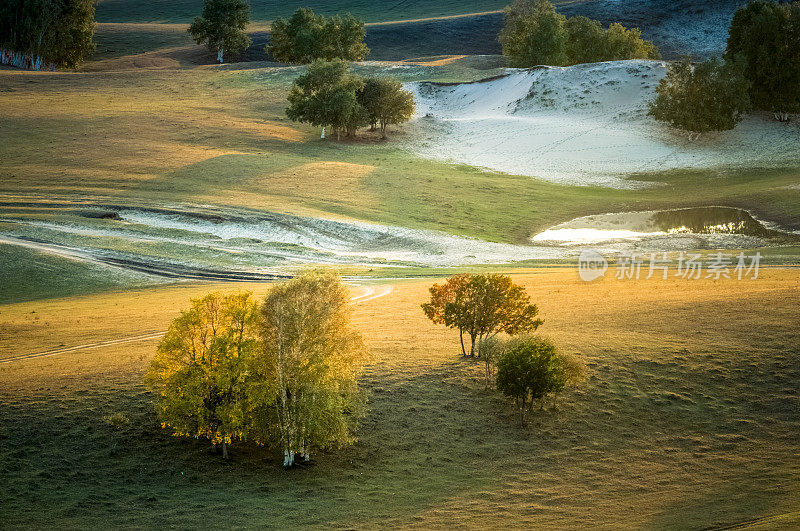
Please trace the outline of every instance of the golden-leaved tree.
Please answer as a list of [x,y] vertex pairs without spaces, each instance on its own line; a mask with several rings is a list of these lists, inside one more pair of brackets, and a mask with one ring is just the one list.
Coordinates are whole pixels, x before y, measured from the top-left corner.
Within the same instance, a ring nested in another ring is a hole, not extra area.
[[159,396],[157,411],[163,427],[172,429],[174,435],[209,439],[214,445],[222,444],[223,458],[227,458],[228,445],[235,439],[245,439],[247,427],[245,392],[245,378],[248,362],[255,350],[257,343],[256,329],[257,305],[249,291],[230,295],[213,293],[192,301],[192,305],[173,322],[158,347],[156,355],[146,376],[147,383]]
[[[260,327],[261,347],[253,359],[250,372],[249,400],[252,410],[253,433],[260,439],[270,438],[275,431],[272,426],[277,423],[277,435],[284,453],[284,466],[292,466],[297,455],[309,460],[311,450],[352,442],[356,420],[363,414],[365,399],[356,382],[366,359],[366,348],[361,334],[352,326],[348,291],[336,275],[327,273],[308,273],[272,289],[261,306]],[[273,416],[271,408],[267,404],[275,404]]]

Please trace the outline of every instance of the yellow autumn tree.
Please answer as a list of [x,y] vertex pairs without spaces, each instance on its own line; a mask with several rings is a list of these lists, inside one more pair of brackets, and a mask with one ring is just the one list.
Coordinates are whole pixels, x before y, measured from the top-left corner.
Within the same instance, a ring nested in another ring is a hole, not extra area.
[[227,458],[228,446],[234,439],[245,439],[247,427],[245,378],[248,361],[255,352],[257,343],[256,326],[257,306],[250,292],[242,292],[231,295],[214,293],[192,300],[191,307],[174,320],[160,344],[146,376],[149,387],[158,393],[157,412],[163,427],[171,429],[174,435],[209,439],[214,445],[222,444],[223,458]]
[[366,349],[362,334],[352,326],[348,290],[335,274],[314,272],[304,274],[272,289],[264,301],[260,313],[260,349],[252,359],[249,372],[249,403],[254,407],[250,415],[252,432],[258,440],[275,434],[284,453],[284,467],[293,466],[297,455],[309,460],[312,450],[352,443],[357,420],[363,415],[365,399],[356,382],[366,359]]

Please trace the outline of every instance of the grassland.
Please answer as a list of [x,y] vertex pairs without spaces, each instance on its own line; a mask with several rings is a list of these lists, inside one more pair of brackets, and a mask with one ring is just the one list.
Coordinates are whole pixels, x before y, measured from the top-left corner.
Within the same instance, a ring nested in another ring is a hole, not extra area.
[[[298,68],[265,68],[230,70],[200,68],[187,70],[134,69],[116,72],[42,73],[0,72],[0,86],[5,104],[0,113],[5,126],[0,132],[0,155],[5,163],[0,170],[0,200],[18,205],[46,197],[51,200],[211,203],[306,215],[336,216],[418,228],[430,228],[497,241],[524,242],[534,232],[576,216],[611,211],[717,204],[750,209],[760,218],[797,230],[800,217],[800,170],[719,170],[674,172],[633,177],[655,183],[642,191],[556,185],[545,181],[419,159],[401,148],[405,134],[396,131],[388,144],[371,137],[341,143],[318,140],[313,129],[287,121],[283,114],[286,94]],[[397,71],[406,79],[476,79],[495,71],[473,69],[456,62],[441,67],[409,65]],[[359,72],[383,71],[382,67],[360,67]]]
[[[425,527],[467,526],[704,528],[753,521],[755,525],[797,526],[800,471],[795,435],[800,427],[797,304],[800,276],[798,270],[766,269],[757,281],[605,281],[583,284],[571,270],[529,270],[515,275],[539,304],[546,323],[541,331],[586,361],[591,373],[583,389],[566,394],[555,411],[538,412],[528,428],[519,428],[510,405],[483,386],[480,366],[458,359],[457,335],[428,323],[418,308],[431,281],[399,282],[389,295],[356,306],[356,321],[365,331],[375,357],[362,382],[371,394],[369,411],[354,447],[318,456],[314,467],[284,472],[277,456],[259,449],[235,446],[229,464],[207,453],[206,443],[170,438],[158,425],[140,378],[154,351],[154,340],[0,364],[0,472],[4,479],[3,518],[8,527],[322,526],[373,527],[391,525]],[[163,329],[189,298],[213,288],[235,289],[230,285],[187,285],[1,306],[0,352],[6,357]],[[130,424],[117,430],[102,419],[117,412],[128,416]],[[269,287],[250,285],[260,297]]]

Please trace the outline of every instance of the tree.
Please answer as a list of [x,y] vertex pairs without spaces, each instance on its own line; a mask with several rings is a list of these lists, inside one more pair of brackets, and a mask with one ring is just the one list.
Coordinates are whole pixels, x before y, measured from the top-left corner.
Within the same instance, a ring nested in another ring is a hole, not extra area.
[[256,349],[256,306],[250,291],[226,296],[216,292],[192,301],[191,307],[174,320],[160,344],[146,376],[147,384],[158,394],[157,411],[163,427],[170,427],[174,435],[209,439],[214,445],[222,443],[223,459],[228,457],[228,446],[234,439],[245,440],[247,427],[246,410],[246,379],[247,366]]
[[[356,422],[362,413],[365,400],[356,382],[367,356],[362,335],[352,326],[348,291],[339,278],[329,273],[307,273],[287,283],[276,286],[266,297],[260,313],[260,333],[262,347],[251,364],[250,373],[253,381],[251,401],[269,404],[263,397],[274,393],[281,445],[284,452],[284,467],[293,466],[297,454],[309,460],[311,450],[352,442]],[[254,431],[267,434],[271,428],[255,425]],[[272,422],[268,415],[253,415],[256,425],[259,419]]]
[[363,89],[358,94],[358,100],[365,110],[367,119],[364,125],[369,124],[373,126],[380,125],[382,138],[386,139],[386,126],[390,124],[398,124],[410,120],[416,109],[413,95],[402,88],[402,84],[394,78],[380,77],[382,78],[369,78],[365,80]]
[[206,44],[210,52],[217,51],[217,61],[222,64],[224,52],[233,53],[238,53],[248,48],[252,42],[246,31],[250,15],[250,7],[247,0],[204,0],[204,7],[201,16],[195,18],[189,27],[188,31],[197,44]]
[[95,46],[92,40],[95,26],[94,17],[94,4],[92,0],[9,0],[0,4],[0,64],[8,64],[19,67],[39,70],[45,66],[68,68],[76,66],[94,52]]
[[308,123],[323,127],[322,139],[327,126],[333,128],[338,138],[341,131],[353,123],[355,114],[360,112],[356,92],[363,88],[363,79],[349,73],[349,65],[345,62],[339,59],[331,61],[317,60],[309,65],[307,73],[300,76],[295,80],[288,98],[290,105],[285,111],[290,120]]
[[749,109],[748,85],[739,66],[731,63],[721,64],[715,58],[693,67],[687,59],[669,65],[667,75],[660,81],[656,90],[657,96],[650,106],[649,113],[657,120],[670,123],[672,126],[695,134],[732,129]]
[[612,23],[606,32],[605,37],[605,44],[604,48],[605,60],[649,59],[654,60],[662,59],[658,49],[651,41],[641,39],[641,31],[637,28],[628,29],[618,23]]
[[422,305],[422,309],[431,320],[449,327],[458,328],[461,335],[462,353],[466,355],[463,343],[463,333],[469,335],[471,341],[470,356],[475,356],[475,345],[485,338],[491,338],[502,332],[513,335],[535,331],[544,322],[537,318],[538,310],[537,305],[531,304],[523,286],[515,285],[509,276],[498,274],[484,274],[480,275],[460,275],[449,279],[445,286],[434,285],[430,289],[431,301]]
[[366,34],[364,23],[347,12],[344,17],[336,15],[328,19],[321,15],[316,15],[311,8],[300,8],[288,20],[278,17],[272,24],[270,35],[270,43],[264,49],[278,62],[307,64],[319,59],[333,60],[360,61],[370,52],[364,41]]
[[788,121],[789,113],[800,112],[800,2],[784,3],[754,1],[736,11],[731,23],[725,56],[726,62],[742,62],[746,79],[751,83],[750,90],[751,101],[756,108],[773,112],[779,121]]
[[600,22],[583,16],[577,16],[567,19],[565,27],[568,35],[566,49],[568,64],[580,64],[598,62],[607,60],[606,47],[606,32]]
[[508,56],[512,67],[528,67],[538,65],[564,65],[567,61],[567,33],[565,27],[566,18],[556,12],[554,6],[547,0],[515,0],[513,4],[505,8],[505,21],[499,37],[503,55]]
[[507,348],[498,361],[496,383],[498,390],[508,397],[513,398],[519,411],[521,424],[525,425],[525,414],[527,409],[531,408],[535,400],[541,400],[550,392],[558,389],[565,380],[562,374],[562,366],[559,362],[555,345],[548,341],[533,337],[526,337]]

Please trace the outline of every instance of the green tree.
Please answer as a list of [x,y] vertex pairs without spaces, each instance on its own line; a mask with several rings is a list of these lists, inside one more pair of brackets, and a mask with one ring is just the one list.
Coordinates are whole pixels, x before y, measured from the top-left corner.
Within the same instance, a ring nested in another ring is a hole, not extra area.
[[270,35],[270,43],[264,49],[278,62],[307,64],[319,59],[334,60],[359,61],[368,55],[369,50],[364,42],[366,34],[364,23],[348,13],[343,16],[335,15],[330,18],[315,14],[311,8],[300,8],[288,20],[278,17],[272,24]]
[[160,344],[146,376],[149,387],[158,393],[157,412],[163,426],[171,428],[174,435],[209,439],[214,445],[222,444],[223,458],[227,458],[228,445],[234,440],[245,440],[247,431],[246,378],[247,366],[257,347],[256,324],[256,305],[249,292],[225,296],[217,292],[192,301],[191,307],[174,320]]
[[787,121],[791,112],[800,112],[800,2],[784,3],[754,1],[736,11],[731,23],[725,56],[727,62],[742,62],[746,79],[751,83],[750,90],[751,101],[756,108],[773,112],[778,120]]
[[[337,276],[329,273],[307,273],[286,283],[274,287],[267,296],[261,309],[260,332],[262,347],[250,367],[253,394],[251,398],[254,402],[269,403],[265,398],[274,394],[281,445],[284,452],[284,467],[293,466],[297,454],[309,460],[311,450],[353,442],[357,419],[362,415],[365,399],[356,382],[367,355],[362,335],[352,326],[348,291]],[[255,415],[255,420],[262,419],[271,424],[274,420],[268,415]],[[269,426],[255,429],[259,433],[269,432]]]
[[565,26],[568,36],[566,46],[567,59],[569,64],[580,64],[598,62],[607,60],[606,47],[606,32],[599,21],[580,16],[576,16],[568,19]]
[[749,109],[748,85],[739,66],[731,63],[721,64],[715,58],[693,67],[687,59],[669,65],[667,74],[660,82],[656,90],[657,96],[650,106],[649,113],[657,120],[666,122],[677,128],[696,134],[712,131],[728,130],[734,128]]
[[605,56],[604,60],[648,59],[655,60],[662,59],[658,49],[651,41],[641,39],[641,31],[637,28],[628,29],[618,23],[612,23],[606,32],[604,51]]
[[92,40],[95,26],[94,17],[94,4],[92,0],[9,0],[0,4],[0,64],[8,64],[19,67],[37,70],[47,66],[67,68],[76,66],[93,53],[96,48]]
[[556,12],[552,3],[547,0],[515,0],[511,6],[506,7],[504,25],[499,36],[503,55],[508,56],[512,67],[527,67],[539,65],[565,65],[567,61],[567,32],[565,26],[566,18]]
[[502,332],[512,336],[535,331],[544,321],[537,318],[538,307],[532,303],[523,286],[515,285],[509,276],[498,274],[482,274],[480,275],[459,275],[448,280],[444,286],[435,285],[430,288],[431,300],[422,305],[423,312],[435,323],[458,329],[461,335],[462,353],[466,355],[463,342],[463,333],[470,337],[470,357],[476,354],[476,345],[486,338],[491,338]]
[[247,0],[204,0],[204,7],[201,16],[195,18],[188,30],[194,40],[199,44],[206,44],[209,50],[217,52],[217,61],[222,64],[224,52],[233,53],[239,53],[248,48],[252,42],[246,31],[250,15],[250,7]]
[[295,80],[288,98],[290,105],[286,110],[287,116],[292,120],[322,127],[322,139],[325,134],[325,127],[331,127],[339,138],[340,132],[353,125],[354,117],[361,112],[355,93],[363,88],[363,78],[350,74],[348,63],[338,59],[331,61],[317,60],[309,65],[307,73],[300,76]]
[[402,88],[402,84],[394,78],[381,77],[379,78],[369,78],[365,80],[363,89],[358,94],[358,100],[366,112],[366,123],[374,127],[380,125],[382,138],[386,138],[386,125],[403,123],[411,119],[416,109],[413,95]]
[[496,384],[498,390],[508,397],[513,399],[520,414],[520,421],[524,426],[526,411],[531,408],[536,400],[542,400],[548,393],[558,389],[564,379],[561,374],[562,366],[559,362],[555,345],[546,340],[533,337],[526,337],[507,348],[498,361]]

